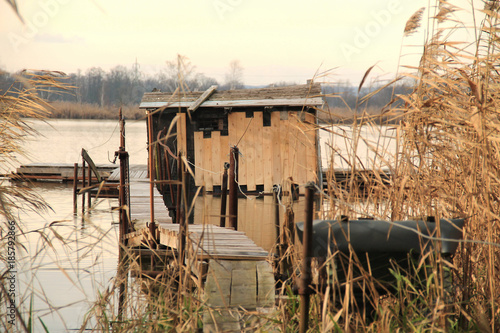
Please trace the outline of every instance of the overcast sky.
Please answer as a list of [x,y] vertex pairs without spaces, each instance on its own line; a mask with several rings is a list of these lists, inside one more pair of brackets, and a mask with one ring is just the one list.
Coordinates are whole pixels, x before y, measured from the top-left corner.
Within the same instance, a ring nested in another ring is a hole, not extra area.
[[[378,64],[371,77],[392,78],[396,70],[402,44],[401,65],[416,65],[424,38],[425,24],[418,33],[408,38],[402,38],[406,21],[417,9],[428,6],[428,1],[420,0],[311,0],[307,1],[285,0],[180,0],[176,1],[84,0],[43,0],[37,1],[17,0],[25,23],[21,22],[4,0],[0,0],[0,68],[9,71],[16,71],[24,68],[58,70],[70,73],[96,66],[108,70],[117,65],[131,66],[137,60],[144,72],[151,75],[164,67],[166,61],[175,59],[177,54],[186,55],[199,71],[222,82],[232,60],[238,59],[244,68],[244,82],[250,86],[282,81],[303,83],[317,72],[335,68],[328,80],[349,80],[354,84],[359,83],[363,74],[371,65]],[[428,14],[426,10],[424,23]]]

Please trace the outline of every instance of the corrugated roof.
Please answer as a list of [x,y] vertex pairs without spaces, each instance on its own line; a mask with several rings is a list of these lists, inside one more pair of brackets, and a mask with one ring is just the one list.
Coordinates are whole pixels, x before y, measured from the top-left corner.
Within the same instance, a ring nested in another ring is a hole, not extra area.
[[[323,104],[320,84],[313,84],[311,85],[303,85],[280,87],[252,89],[247,89],[220,91],[216,91],[199,107],[222,107],[231,106],[235,107],[242,106],[262,106],[285,105],[303,106],[301,105],[315,106]],[[173,95],[172,93],[154,92],[144,94],[140,106],[142,108],[154,108],[166,106],[171,107],[189,107],[203,94],[203,90],[199,92],[191,92]]]

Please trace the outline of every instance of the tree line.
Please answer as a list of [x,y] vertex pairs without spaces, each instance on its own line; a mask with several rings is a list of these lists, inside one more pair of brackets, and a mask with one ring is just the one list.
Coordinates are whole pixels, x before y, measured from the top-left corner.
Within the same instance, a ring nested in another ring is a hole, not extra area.
[[[218,85],[220,90],[245,88],[243,80],[243,68],[237,59],[231,62],[222,84],[215,79],[197,71],[196,67],[185,56],[179,56],[174,61],[167,61],[166,66],[155,75],[147,75],[141,71],[140,65],[136,62],[129,67],[118,65],[106,71],[99,67],[88,68],[85,72],[79,71],[68,75],[57,72],[54,79],[60,82],[64,87],[49,85],[39,90],[40,96],[50,102],[60,101],[91,105],[102,108],[109,107],[138,105],[144,93],[153,91],[172,92],[178,89],[182,91],[203,91],[214,85]],[[381,88],[382,83],[359,89],[346,81],[337,82],[322,84],[322,90],[326,104],[329,109],[347,109],[360,112],[367,107],[376,108],[381,108],[391,101],[392,97],[400,94],[408,94],[411,89],[411,83],[406,83]],[[33,72],[25,72],[14,74],[0,73],[0,92],[4,93],[9,90],[15,93],[19,78],[25,75],[35,75],[41,73]],[[381,90],[364,103],[360,103],[363,98],[376,90]],[[296,84],[289,82],[278,82],[267,86],[283,86]]]
[[[221,84],[215,79],[197,71],[195,66],[185,57],[181,56],[174,61],[168,61],[165,68],[154,75],[146,75],[140,70],[140,65],[136,62],[129,67],[118,65],[106,71],[99,67],[92,67],[83,72],[78,69],[77,73],[66,74],[57,72],[49,72],[65,88],[48,85],[38,90],[41,97],[50,102],[61,101],[95,105],[101,107],[133,105],[139,104],[144,93],[153,91],[174,92],[178,87],[182,91],[203,91],[214,85],[218,85],[220,89],[239,89],[244,88],[243,77],[243,68],[237,59],[231,62],[224,82]],[[44,72],[23,71],[19,73],[0,73],[0,91],[14,93],[20,84],[19,79],[27,75],[40,75]]]

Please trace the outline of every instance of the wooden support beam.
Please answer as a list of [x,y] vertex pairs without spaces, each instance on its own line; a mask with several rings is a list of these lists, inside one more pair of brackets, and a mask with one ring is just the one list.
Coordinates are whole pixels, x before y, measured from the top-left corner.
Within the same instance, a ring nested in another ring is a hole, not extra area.
[[213,92],[215,92],[218,86],[217,85],[213,85],[210,87],[188,108],[188,112],[195,112],[203,102],[204,102],[211,96]]

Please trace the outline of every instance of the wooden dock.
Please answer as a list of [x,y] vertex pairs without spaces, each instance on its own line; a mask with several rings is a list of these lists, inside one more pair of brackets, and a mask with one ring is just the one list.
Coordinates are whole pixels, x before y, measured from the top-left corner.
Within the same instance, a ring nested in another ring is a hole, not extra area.
[[[237,231],[213,225],[188,225],[188,233],[185,264],[189,266],[195,277],[204,285],[203,296],[206,305],[203,317],[204,327],[203,332],[240,332],[248,322],[255,314],[272,311],[275,305],[275,282],[272,264],[267,260],[269,256],[268,252],[259,247],[242,232]],[[178,250],[180,245],[179,230],[179,224],[165,223],[160,223],[158,230],[160,245],[167,248],[169,252]],[[132,248],[148,246],[148,242],[152,237],[148,228],[144,227],[127,235],[128,246]]]
[[[189,224],[187,228],[186,251],[185,263],[204,287],[203,295],[206,306],[203,317],[204,325],[204,332],[232,331],[239,332],[254,315],[263,309],[272,310],[275,304],[275,283],[272,263],[268,261],[269,253],[257,245],[242,232],[209,224]],[[150,183],[143,179],[133,179],[130,185],[130,209],[132,224],[136,230],[126,234],[127,244],[132,250],[149,248],[149,241],[154,238],[146,224],[150,221]],[[179,234],[180,225],[172,223],[159,192],[154,187],[154,217],[157,225],[156,238],[163,250],[158,253],[177,253],[180,247],[181,240]],[[154,266],[150,268],[154,273]],[[249,316],[248,311],[254,313]]]
[[[73,181],[74,177],[74,164],[68,163],[32,163],[30,164],[22,165],[15,170],[17,171],[7,175],[12,180],[21,180],[44,181]],[[111,175],[111,174],[118,166],[114,164],[97,164],[96,167],[101,176],[105,179]],[[82,165],[78,163],[78,179],[82,180]],[[93,182],[96,183],[96,178],[93,176]]]
[[[132,223],[138,228],[144,227],[147,222],[151,221],[150,204],[150,182],[146,179],[133,179],[131,176],[130,189],[130,214]],[[168,215],[168,211],[164,204],[162,196],[154,186],[153,190],[154,194],[154,215],[156,223],[172,223],[172,218]]]

